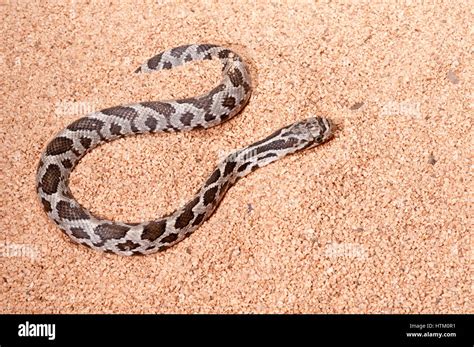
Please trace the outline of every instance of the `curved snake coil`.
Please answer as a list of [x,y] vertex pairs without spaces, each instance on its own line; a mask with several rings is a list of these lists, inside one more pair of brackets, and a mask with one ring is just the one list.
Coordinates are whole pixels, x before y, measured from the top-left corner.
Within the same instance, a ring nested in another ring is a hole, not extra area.
[[248,70],[240,56],[226,48],[209,44],[180,46],[163,52],[148,60],[135,72],[148,72],[176,67],[190,61],[218,58],[223,63],[223,80],[211,91],[199,97],[168,101],[143,102],[108,108],[88,115],[75,121],[57,134],[47,146],[41,157],[37,173],[37,192],[46,213],[72,240],[98,250],[122,255],[149,254],[163,250],[179,242],[192,233],[211,216],[228,189],[240,178],[259,168],[287,155],[306,148],[310,148],[322,143],[331,137],[331,124],[327,119],[319,117],[312,118],[292,124],[245,148],[236,151],[220,162],[203,185],[190,201],[169,215],[152,221],[137,223],[126,223],[106,220],[94,215],[79,204],[73,196],[68,184],[70,174],[77,163],[89,150],[102,143],[122,136],[143,133],[170,132],[212,127],[231,118],[240,112],[249,99],[251,92],[251,82]]

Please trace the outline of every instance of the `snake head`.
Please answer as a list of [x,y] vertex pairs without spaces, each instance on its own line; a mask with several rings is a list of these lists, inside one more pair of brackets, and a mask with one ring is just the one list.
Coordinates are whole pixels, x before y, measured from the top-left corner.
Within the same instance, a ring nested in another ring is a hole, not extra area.
[[302,141],[303,148],[311,148],[323,143],[332,137],[333,133],[332,134],[333,127],[332,123],[329,119],[322,117],[312,117],[302,121],[296,123],[290,126],[286,130],[288,131],[288,135],[294,136]]

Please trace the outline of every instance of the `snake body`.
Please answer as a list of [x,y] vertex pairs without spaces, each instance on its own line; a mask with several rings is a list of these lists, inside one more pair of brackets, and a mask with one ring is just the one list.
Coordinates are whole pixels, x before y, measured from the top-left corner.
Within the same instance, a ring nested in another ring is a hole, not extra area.
[[321,144],[331,136],[331,124],[326,118],[316,117],[294,123],[275,132],[266,138],[234,152],[220,162],[206,181],[190,201],[172,213],[155,220],[137,223],[126,223],[107,220],[94,215],[79,204],[73,196],[68,185],[70,173],[81,158],[91,149],[104,142],[123,136],[142,133],[171,132],[212,127],[231,118],[241,111],[249,99],[251,92],[251,80],[247,67],[239,55],[224,47],[208,44],[180,46],[163,52],[148,60],[135,72],[148,72],[176,67],[190,61],[218,58],[223,64],[223,79],[215,88],[202,96],[170,101],[143,102],[113,107],[94,112],[73,122],[51,140],[42,154],[37,171],[37,192],[43,208],[51,220],[74,241],[98,250],[123,255],[148,254],[163,250],[179,242],[191,234],[211,216],[227,191],[238,179],[257,169],[289,154]]

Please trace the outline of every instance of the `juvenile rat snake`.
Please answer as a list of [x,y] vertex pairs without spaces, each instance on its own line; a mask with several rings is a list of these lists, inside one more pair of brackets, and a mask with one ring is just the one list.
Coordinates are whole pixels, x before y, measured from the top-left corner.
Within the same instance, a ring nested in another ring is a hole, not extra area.
[[88,151],[100,144],[127,135],[146,133],[183,131],[199,128],[208,128],[224,122],[239,113],[248,101],[251,93],[251,80],[247,67],[240,56],[226,48],[209,44],[180,46],[163,52],[148,60],[135,72],[148,72],[175,67],[191,61],[219,58],[223,65],[223,79],[215,88],[202,96],[170,101],[143,102],[113,107],[94,112],[70,124],[50,141],[41,157],[37,173],[37,192],[46,213],[73,241],[84,244],[94,249],[123,255],[148,254],[163,250],[179,242],[192,233],[210,217],[229,188],[240,178],[257,169],[289,154],[321,144],[331,137],[331,124],[327,119],[320,117],[311,118],[286,126],[267,137],[233,153],[220,162],[206,181],[190,201],[172,213],[152,221],[136,223],[126,223],[106,220],[95,216],[79,204],[73,196],[68,184],[70,174],[77,163]]

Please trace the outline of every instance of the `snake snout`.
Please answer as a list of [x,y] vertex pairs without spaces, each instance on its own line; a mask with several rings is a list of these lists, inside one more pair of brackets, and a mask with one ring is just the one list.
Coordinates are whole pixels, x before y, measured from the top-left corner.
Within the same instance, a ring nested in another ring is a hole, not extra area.
[[333,124],[328,118],[317,116],[304,120],[302,123],[306,129],[308,138],[307,136],[308,146],[305,148],[311,148],[323,143],[328,140],[332,137]]
[[333,136],[333,132],[334,126],[331,120],[327,118],[322,117],[318,117],[320,118],[320,125],[322,122],[321,129],[322,127],[323,137],[323,142]]
[[333,125],[330,119],[323,117],[317,116],[307,120],[308,122],[308,126],[313,138],[315,139],[317,143],[322,143],[329,139],[332,135]]

